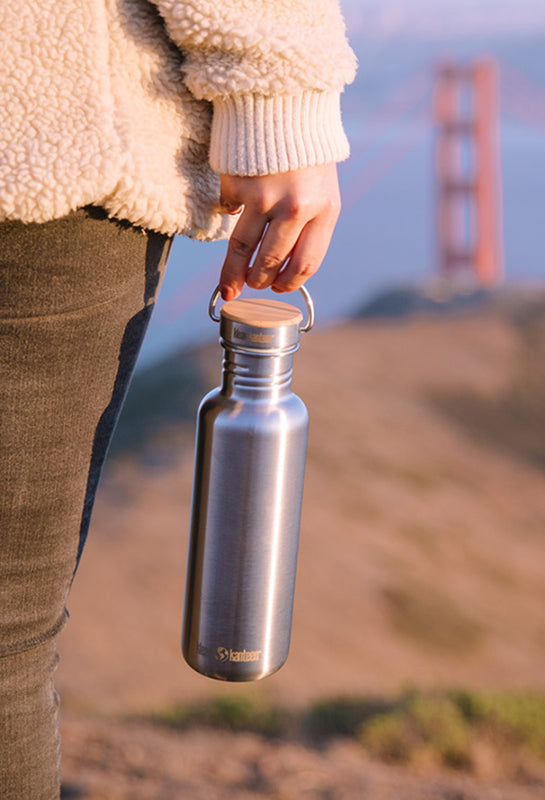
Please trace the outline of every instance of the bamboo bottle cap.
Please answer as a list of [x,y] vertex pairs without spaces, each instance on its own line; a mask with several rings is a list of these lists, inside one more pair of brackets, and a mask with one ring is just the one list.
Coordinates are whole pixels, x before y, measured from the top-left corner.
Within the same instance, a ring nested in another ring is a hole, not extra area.
[[225,303],[221,309],[221,316],[233,322],[257,328],[270,328],[296,325],[298,328],[303,319],[303,314],[297,307],[283,302],[266,299],[237,299]]
[[268,299],[237,299],[224,304],[220,311],[220,337],[231,346],[254,350],[281,350],[295,346],[299,340],[303,316],[302,312],[295,306],[285,303]]

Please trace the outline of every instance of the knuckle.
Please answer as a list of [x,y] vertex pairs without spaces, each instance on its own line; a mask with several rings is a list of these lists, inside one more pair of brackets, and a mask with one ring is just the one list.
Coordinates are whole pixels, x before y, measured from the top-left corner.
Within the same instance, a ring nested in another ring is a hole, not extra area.
[[334,221],[336,221],[339,216],[341,209],[341,204],[340,197],[326,197],[322,202],[320,212],[324,219]]
[[257,279],[257,277],[250,274],[249,274],[246,281],[247,285],[251,288],[257,289],[261,288],[261,281]]
[[332,198],[329,198],[326,203],[326,210],[331,217],[336,218],[339,216],[341,209],[341,201],[340,197],[336,197]]
[[305,216],[308,205],[301,197],[289,197],[285,199],[282,208],[282,212],[285,217],[291,219],[299,219]]
[[271,284],[272,280],[266,276],[261,275],[257,272],[253,272],[251,271],[248,276],[246,281],[248,285],[252,288],[258,289],[263,288]]
[[257,267],[262,270],[269,272],[278,270],[282,266],[284,259],[273,254],[264,254],[259,260]]
[[272,205],[271,199],[268,192],[263,189],[257,190],[261,187],[257,187],[247,196],[245,205],[250,208],[251,208],[254,213],[265,217],[270,210]]
[[266,215],[270,210],[271,204],[267,196],[261,194],[254,197],[252,206],[259,215]]
[[318,270],[320,265],[318,262],[311,260],[306,260],[298,264],[296,270],[296,274],[301,280],[301,278],[305,280],[315,274]]
[[290,269],[289,273],[285,272],[280,274],[274,282],[274,287],[281,291],[291,292],[299,289],[301,285],[305,283],[307,279],[316,273],[320,266],[320,262],[309,260],[298,263],[293,269]]
[[244,258],[250,258],[253,252],[253,248],[250,244],[235,236],[231,236],[229,243],[229,249],[233,255]]

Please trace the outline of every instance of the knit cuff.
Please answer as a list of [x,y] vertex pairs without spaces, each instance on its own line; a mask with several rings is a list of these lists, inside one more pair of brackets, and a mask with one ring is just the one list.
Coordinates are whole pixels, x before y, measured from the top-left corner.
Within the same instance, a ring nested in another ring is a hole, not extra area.
[[278,173],[343,160],[349,156],[349,145],[341,123],[340,94],[309,90],[296,95],[265,96],[257,94],[240,94],[221,97],[213,101],[214,110],[211,135],[210,164],[217,173],[236,175],[254,175]]

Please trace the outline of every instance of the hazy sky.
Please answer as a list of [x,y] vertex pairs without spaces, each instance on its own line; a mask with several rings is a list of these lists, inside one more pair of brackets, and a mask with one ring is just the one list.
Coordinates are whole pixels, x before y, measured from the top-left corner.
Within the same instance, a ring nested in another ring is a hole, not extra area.
[[489,35],[511,33],[545,32],[545,0],[341,0],[348,26],[352,34],[362,34],[375,37],[386,37],[402,33],[432,37],[455,35]]

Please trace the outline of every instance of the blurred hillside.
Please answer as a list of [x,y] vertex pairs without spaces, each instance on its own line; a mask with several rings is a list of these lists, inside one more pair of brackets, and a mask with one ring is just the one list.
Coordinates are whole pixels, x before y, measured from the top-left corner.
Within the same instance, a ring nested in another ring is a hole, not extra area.
[[[278,674],[252,687],[225,686],[198,676],[183,664],[178,646],[184,580],[191,483],[193,418],[199,396],[219,380],[220,346],[180,356],[136,376],[113,457],[105,474],[87,547],[69,604],[72,619],[62,637],[58,683],[65,709],[122,712],[157,708],[179,700],[220,693],[252,692],[285,703],[300,704],[325,695],[394,691],[408,682],[421,686],[544,687],[545,627],[545,424],[545,297],[510,292],[465,312],[429,314],[398,319],[360,319],[306,336],[296,358],[295,387],[310,409],[311,425],[292,647],[288,663]],[[129,432],[138,446],[128,447]]]

